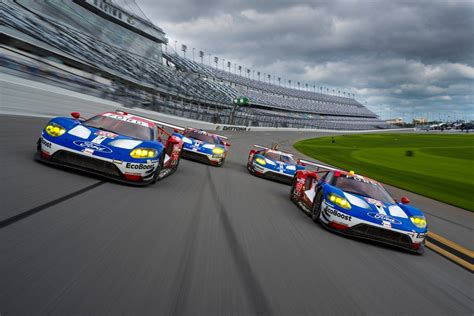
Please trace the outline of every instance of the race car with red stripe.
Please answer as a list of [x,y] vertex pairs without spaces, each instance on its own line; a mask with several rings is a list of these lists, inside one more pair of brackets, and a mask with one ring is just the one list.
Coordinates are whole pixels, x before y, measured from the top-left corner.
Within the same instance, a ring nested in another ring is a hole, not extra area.
[[178,167],[183,145],[181,138],[174,131],[182,128],[174,125],[122,111],[101,113],[89,119],[84,119],[79,112],[71,112],[72,118],[64,117],[56,117],[49,121],[42,131],[37,144],[37,151],[35,158],[42,162],[80,170],[115,180],[132,184],[143,185],[153,183],[173,173]]
[[291,184],[296,171],[304,169],[304,166],[300,165],[294,158],[293,154],[278,150],[278,145],[275,145],[270,148],[259,145],[253,145],[253,147],[248,154],[247,167],[248,171],[253,175],[289,184]]
[[336,232],[352,236],[381,242],[423,254],[425,238],[428,230],[424,214],[418,209],[409,205],[409,199],[403,196],[399,202],[392,198],[380,183],[372,179],[356,174],[314,162],[302,160],[300,162],[308,168],[303,171],[297,171],[292,182],[290,197],[301,209],[309,214],[315,222],[319,222],[325,227]]
[[229,142],[227,137],[202,130],[193,128],[186,128],[182,134],[183,135],[178,135],[184,141],[182,157],[188,159],[202,162],[220,167],[224,164],[226,158],[231,145]]

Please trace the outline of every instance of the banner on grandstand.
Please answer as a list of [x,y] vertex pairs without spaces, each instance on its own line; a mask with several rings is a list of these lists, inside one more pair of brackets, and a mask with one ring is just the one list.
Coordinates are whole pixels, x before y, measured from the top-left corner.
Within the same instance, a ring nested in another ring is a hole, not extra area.
[[216,130],[229,131],[250,131],[250,127],[241,126],[227,125],[217,125],[216,128]]
[[249,105],[249,101],[248,97],[236,97],[235,99],[234,97],[233,103],[237,105]]

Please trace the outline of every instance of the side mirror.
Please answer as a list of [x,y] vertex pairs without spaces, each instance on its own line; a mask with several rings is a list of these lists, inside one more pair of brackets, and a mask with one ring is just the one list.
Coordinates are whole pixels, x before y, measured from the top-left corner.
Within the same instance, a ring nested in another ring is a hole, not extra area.
[[402,197],[401,199],[401,203],[404,204],[409,204],[410,202],[410,200],[406,197]]
[[71,116],[76,119],[80,119],[81,115],[80,116],[80,112],[71,112]]
[[231,144],[228,142],[224,142],[226,141],[223,142],[225,147],[231,147]]

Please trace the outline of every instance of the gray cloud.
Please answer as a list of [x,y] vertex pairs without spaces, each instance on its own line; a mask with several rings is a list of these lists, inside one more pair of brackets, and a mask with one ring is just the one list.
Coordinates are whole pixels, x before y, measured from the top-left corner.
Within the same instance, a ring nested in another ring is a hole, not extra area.
[[174,46],[174,40],[237,63],[241,65],[277,76],[318,86],[329,86],[356,93],[360,100],[367,100],[368,107],[377,112],[385,107],[393,110],[381,112],[383,117],[398,115],[412,111],[418,113],[464,111],[473,119],[474,45],[474,4],[469,1],[327,1],[319,2],[244,0],[219,1],[211,0],[198,1],[186,0],[136,0],[147,16],[166,31],[171,39],[170,46]]

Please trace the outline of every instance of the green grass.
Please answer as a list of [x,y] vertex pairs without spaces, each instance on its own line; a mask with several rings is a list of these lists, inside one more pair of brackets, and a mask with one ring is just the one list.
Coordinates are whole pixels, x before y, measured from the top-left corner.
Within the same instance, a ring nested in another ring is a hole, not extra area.
[[[401,188],[463,208],[470,211],[474,211],[474,205],[472,201],[474,196],[474,135],[404,134],[359,134],[309,139],[297,142],[294,146],[297,150],[313,158],[330,164],[346,170],[353,170],[357,173],[368,176],[381,182]],[[414,156],[407,156],[407,151],[412,151]]]

